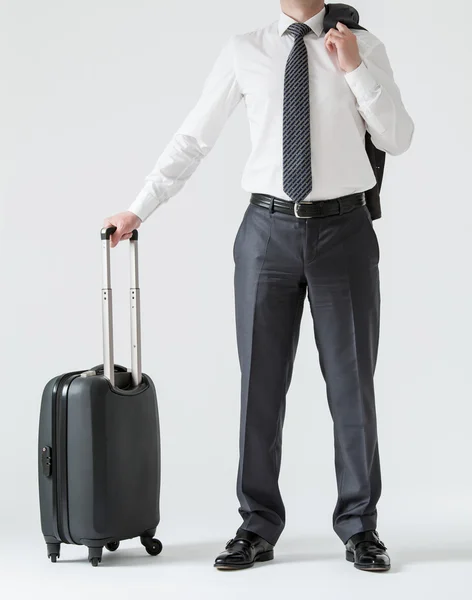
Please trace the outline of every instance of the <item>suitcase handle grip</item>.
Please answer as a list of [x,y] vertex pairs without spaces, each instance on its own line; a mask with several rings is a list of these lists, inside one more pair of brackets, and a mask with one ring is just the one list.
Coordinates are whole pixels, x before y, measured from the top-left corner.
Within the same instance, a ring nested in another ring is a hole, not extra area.
[[[104,240],[109,240],[111,236],[115,232],[117,228],[115,226],[111,226],[107,228],[103,228],[101,231],[101,239]],[[130,239],[133,241],[138,239],[138,232],[135,228],[132,232],[132,236]]]
[[[112,299],[110,253],[110,237],[116,231],[116,227],[101,228],[102,255],[102,317],[103,339],[103,354],[104,376],[110,381],[111,385],[115,385],[115,373],[113,339],[113,322]],[[140,297],[138,261],[138,230],[133,230],[130,240],[130,310],[131,332],[131,369],[133,385],[137,386],[142,382],[141,359],[141,330]]]

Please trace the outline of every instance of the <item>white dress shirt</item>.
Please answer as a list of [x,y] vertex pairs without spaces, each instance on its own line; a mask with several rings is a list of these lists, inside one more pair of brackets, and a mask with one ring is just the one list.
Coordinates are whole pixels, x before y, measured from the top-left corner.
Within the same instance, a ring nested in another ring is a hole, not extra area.
[[[146,177],[144,186],[129,209],[144,221],[162,204],[179,191],[214,145],[225,123],[242,99],[245,105],[249,124],[252,149],[242,174],[241,187],[249,193],[258,192],[290,200],[283,190],[282,179],[283,156],[282,152],[284,75],[286,62],[295,40],[286,30],[295,20],[282,12],[278,20],[265,27],[243,34],[235,34],[225,43],[204,83],[200,97],[159,157],[151,173]],[[392,155],[403,153],[411,143],[414,125],[404,106],[383,44],[372,34],[364,30],[355,30],[362,62],[353,72],[345,73],[340,69],[336,53],[329,54],[324,45],[323,21],[325,8],[305,23],[314,31],[305,35],[309,64],[312,175],[313,187],[306,200],[324,200],[370,189],[377,182],[365,149],[365,130],[369,132],[376,147]]]

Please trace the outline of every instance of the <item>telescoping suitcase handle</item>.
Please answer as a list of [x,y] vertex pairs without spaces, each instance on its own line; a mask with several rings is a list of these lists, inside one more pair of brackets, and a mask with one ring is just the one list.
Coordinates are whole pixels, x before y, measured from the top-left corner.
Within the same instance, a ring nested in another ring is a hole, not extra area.
[[[113,337],[112,293],[111,284],[110,243],[110,236],[116,231],[116,226],[101,229],[103,274],[102,285],[102,314],[103,336],[103,354],[104,374],[109,380],[111,384],[115,384]],[[141,360],[141,330],[140,297],[138,263],[138,230],[133,230],[130,240],[130,302],[131,324],[131,367],[133,385],[138,386],[142,381]]]

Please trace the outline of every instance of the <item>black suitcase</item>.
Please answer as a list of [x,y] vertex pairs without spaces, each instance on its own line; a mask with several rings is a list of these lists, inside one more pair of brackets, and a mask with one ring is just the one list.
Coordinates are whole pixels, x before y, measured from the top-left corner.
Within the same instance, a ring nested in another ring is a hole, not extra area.
[[86,545],[89,549],[89,562],[96,567],[101,561],[103,547],[114,552],[122,540],[140,536],[141,542],[149,554],[158,555],[163,546],[154,536],[159,520],[160,466],[160,440],[156,390],[150,377],[141,372],[140,295],[138,276],[138,231],[134,231],[130,241],[131,275],[130,302],[131,310],[132,370],[114,364],[113,341],[112,297],[110,271],[110,237],[115,227],[101,230],[103,261],[103,285],[102,294],[104,363],[86,371],[74,371],[57,376],[47,383],[42,396],[39,429],[39,493],[42,531],[47,545],[48,556],[53,563],[60,557],[60,543]]

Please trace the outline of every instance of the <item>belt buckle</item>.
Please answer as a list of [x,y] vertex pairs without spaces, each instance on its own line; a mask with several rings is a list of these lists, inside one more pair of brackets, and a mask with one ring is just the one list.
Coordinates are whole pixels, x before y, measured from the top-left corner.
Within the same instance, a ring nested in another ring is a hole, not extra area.
[[297,218],[301,219],[305,219],[312,218],[312,216],[304,216],[299,214],[298,211],[298,206],[303,203],[306,204],[307,204],[307,202],[301,201],[299,202],[295,202],[294,205],[294,214]]

